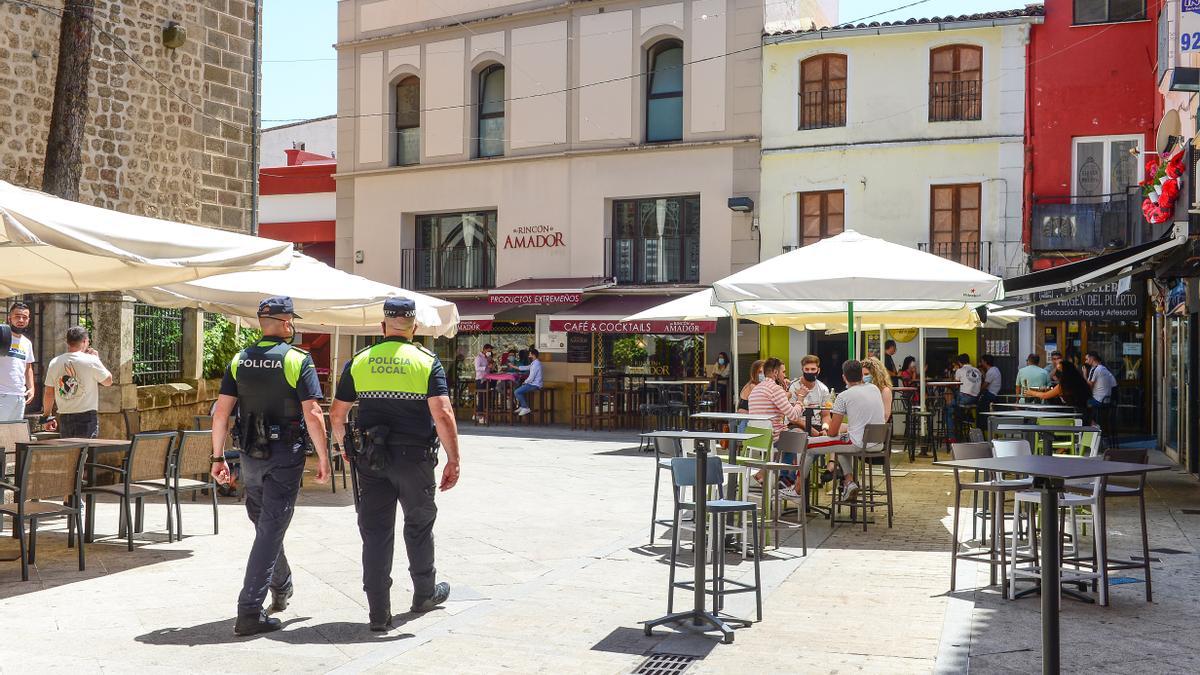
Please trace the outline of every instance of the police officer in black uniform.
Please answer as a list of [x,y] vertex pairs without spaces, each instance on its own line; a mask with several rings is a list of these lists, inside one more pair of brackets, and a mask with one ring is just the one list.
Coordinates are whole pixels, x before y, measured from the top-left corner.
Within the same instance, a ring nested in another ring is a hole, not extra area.
[[271,611],[285,610],[293,591],[291,573],[282,545],[293,511],[305,465],[304,434],[309,435],[318,455],[317,483],[327,482],[330,473],[324,421],[320,403],[323,397],[313,362],[309,354],[288,344],[295,336],[293,303],[290,297],[277,296],[261,301],[258,312],[263,338],[237,355],[226,370],[213,414],[213,475],[221,484],[229,481],[229,470],[224,461],[224,443],[235,406],[237,410],[234,430],[241,447],[241,472],[248,515],[255,526],[255,537],[246,566],[243,588],[238,599],[238,616],[234,630],[237,635],[249,635],[281,629],[280,619],[269,617],[262,607],[269,589],[272,595]]
[[435,480],[439,438],[448,458],[440,482],[441,491],[452,489],[459,477],[459,459],[457,429],[444,371],[436,355],[412,341],[416,327],[414,302],[406,298],[391,298],[384,302],[383,341],[357,353],[345,367],[330,412],[335,440],[344,445],[348,413],[354,401],[358,401],[357,427],[359,443],[352,460],[359,477],[360,496],[358,522],[363,544],[363,582],[368,601],[370,629],[381,633],[393,627],[390,598],[397,502],[405,513],[403,534],[413,586],[412,612],[428,612],[445,602],[449,595],[449,583],[437,583],[432,532],[437,512],[434,498],[438,485]]

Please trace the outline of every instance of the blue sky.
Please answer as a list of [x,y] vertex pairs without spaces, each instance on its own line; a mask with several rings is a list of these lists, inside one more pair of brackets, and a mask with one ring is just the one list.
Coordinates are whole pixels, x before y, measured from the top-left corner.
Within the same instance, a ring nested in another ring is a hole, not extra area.
[[[336,106],[336,54],[332,46],[336,41],[336,0],[264,0],[263,73],[263,127],[272,127],[286,120],[313,118],[334,113]],[[846,22],[883,12],[888,12],[869,21],[883,21],[1024,7],[1026,0],[841,0],[839,21]]]

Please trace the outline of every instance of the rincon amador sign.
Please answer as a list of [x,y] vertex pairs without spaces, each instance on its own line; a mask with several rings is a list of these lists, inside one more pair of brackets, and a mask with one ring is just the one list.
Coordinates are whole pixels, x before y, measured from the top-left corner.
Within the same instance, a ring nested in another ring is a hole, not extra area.
[[506,236],[503,245],[503,249],[537,249],[565,247],[564,235],[553,226],[543,225],[516,226],[510,234]]

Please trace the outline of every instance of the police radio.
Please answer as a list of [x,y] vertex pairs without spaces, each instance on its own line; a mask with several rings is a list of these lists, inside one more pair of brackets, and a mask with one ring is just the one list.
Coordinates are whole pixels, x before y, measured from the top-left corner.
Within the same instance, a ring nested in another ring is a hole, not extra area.
[[10,325],[6,324],[0,324],[0,355],[7,355],[11,348],[13,340],[13,333]]

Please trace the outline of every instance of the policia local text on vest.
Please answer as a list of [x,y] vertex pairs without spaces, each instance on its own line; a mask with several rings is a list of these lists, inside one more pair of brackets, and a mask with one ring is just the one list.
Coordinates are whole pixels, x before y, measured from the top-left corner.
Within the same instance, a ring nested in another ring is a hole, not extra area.
[[[404,515],[404,539],[413,587],[411,611],[423,612],[436,608],[449,597],[449,584],[436,582],[432,531],[437,515],[435,469],[438,462],[438,442],[448,455],[440,486],[442,491],[452,488],[458,480],[459,460],[457,430],[444,370],[438,358],[429,350],[411,341],[415,331],[415,304],[408,298],[391,298],[384,303],[383,341],[357,353],[344,369],[330,413],[335,438],[348,452],[358,477],[359,503],[358,523],[363,543],[363,581],[368,601],[370,630],[383,632],[393,627],[390,595],[395,536],[396,507],[399,503]],[[347,416],[355,401],[358,405],[356,427],[347,433]]]
[[224,460],[224,444],[236,406],[233,428],[241,453],[240,467],[247,512],[255,527],[255,537],[246,566],[243,588],[238,599],[238,616],[234,631],[240,635],[249,635],[281,629],[280,619],[268,616],[262,607],[269,590],[272,596],[271,611],[285,610],[293,591],[290,568],[282,545],[296,502],[305,465],[305,434],[310,438],[318,456],[317,482],[324,483],[330,475],[325,423],[320,405],[323,396],[312,359],[308,354],[288,344],[295,334],[293,319],[297,318],[290,298],[279,296],[261,301],[258,312],[263,338],[237,355],[227,368],[213,414],[213,476],[224,485],[231,478]]

